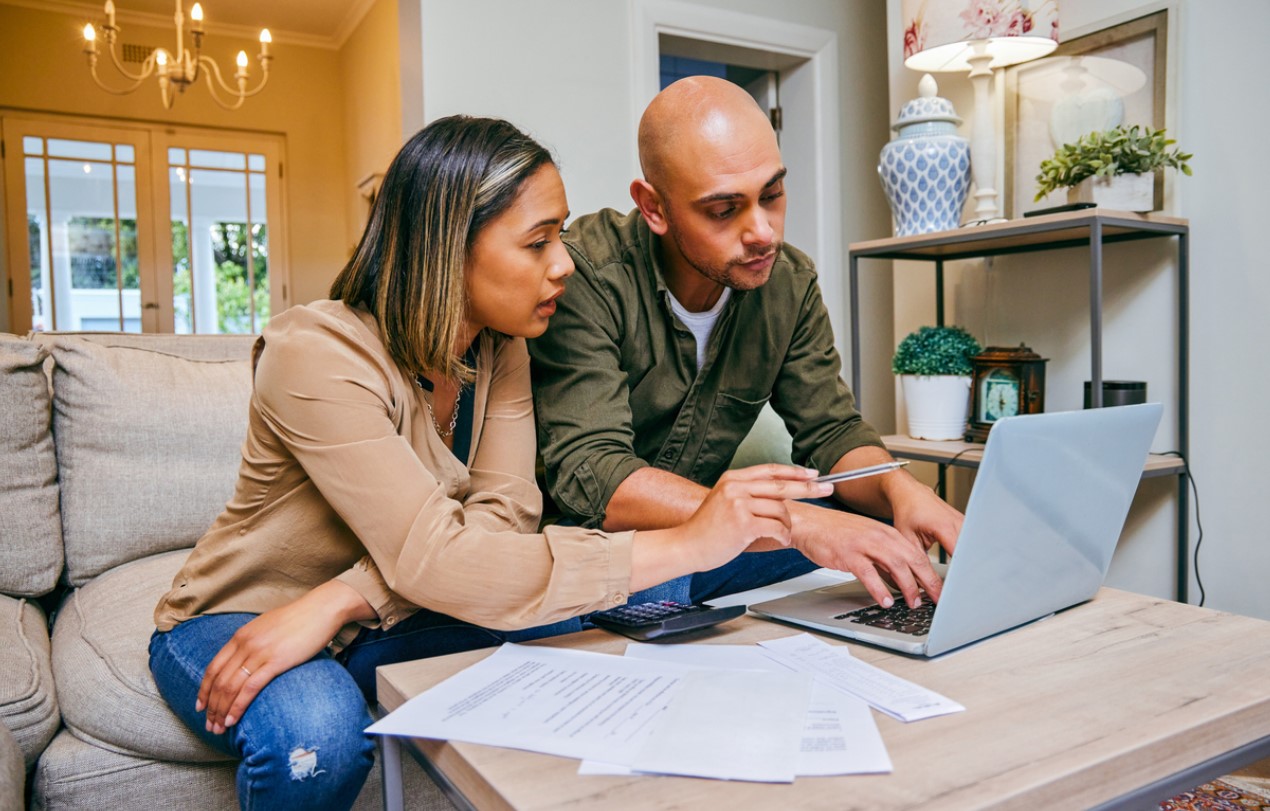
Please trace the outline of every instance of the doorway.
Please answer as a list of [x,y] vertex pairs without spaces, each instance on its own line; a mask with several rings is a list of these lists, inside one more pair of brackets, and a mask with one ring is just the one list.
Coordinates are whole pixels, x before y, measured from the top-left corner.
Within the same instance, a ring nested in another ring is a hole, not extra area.
[[4,115],[0,117],[5,146],[5,193],[9,331],[21,334],[29,330],[214,333],[257,333],[273,313],[286,307],[285,250],[281,211],[282,138],[268,135],[176,129],[152,125]]
[[772,69],[755,68],[721,62],[674,55],[668,52],[664,42],[660,57],[660,88],[664,89],[677,80],[691,76],[711,76],[727,80],[745,89],[769,116],[779,144],[782,124],[779,94],[779,74]]

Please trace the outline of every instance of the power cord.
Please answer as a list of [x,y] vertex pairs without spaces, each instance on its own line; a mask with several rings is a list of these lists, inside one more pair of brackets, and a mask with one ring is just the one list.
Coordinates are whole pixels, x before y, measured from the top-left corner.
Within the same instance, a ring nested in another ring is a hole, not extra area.
[[1189,462],[1181,452],[1175,450],[1162,452],[1158,455],[1175,456],[1181,459],[1185,467],[1185,472],[1192,491],[1195,507],[1195,519],[1197,530],[1197,537],[1193,553],[1193,562],[1192,566],[1196,582],[1200,592],[1199,606],[1205,606],[1206,594],[1200,574],[1199,555],[1204,535],[1200,515],[1200,504],[1197,486],[1191,470]]
[[[936,463],[940,465],[951,468],[957,459],[969,452],[976,451],[983,452],[985,445],[979,445],[977,446],[967,447],[950,458]],[[942,500],[946,500],[945,487],[947,480],[946,475],[941,482],[937,484],[934,489],[937,496]]]

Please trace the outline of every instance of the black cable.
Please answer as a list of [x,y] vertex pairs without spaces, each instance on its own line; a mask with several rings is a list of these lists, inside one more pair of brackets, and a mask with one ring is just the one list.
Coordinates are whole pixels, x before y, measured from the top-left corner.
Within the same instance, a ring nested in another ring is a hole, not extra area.
[[[936,463],[944,467],[950,468],[956,460],[966,453],[973,451],[977,451],[982,452],[984,448],[983,444],[977,446],[967,447],[950,458]],[[934,489],[936,493],[941,500],[946,500],[944,491],[947,478],[946,474],[944,478]]]
[[1166,451],[1158,455],[1175,456],[1181,459],[1185,467],[1185,473],[1191,487],[1195,504],[1195,521],[1197,529],[1197,537],[1193,553],[1193,562],[1192,566],[1200,595],[1199,606],[1205,606],[1206,594],[1200,574],[1199,561],[1199,554],[1203,539],[1203,531],[1200,516],[1200,506],[1197,486],[1187,459],[1180,451]]

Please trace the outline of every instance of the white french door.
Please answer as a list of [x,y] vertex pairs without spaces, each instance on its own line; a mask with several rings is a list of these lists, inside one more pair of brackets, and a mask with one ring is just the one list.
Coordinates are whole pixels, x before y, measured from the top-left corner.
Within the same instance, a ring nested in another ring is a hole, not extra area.
[[6,232],[10,330],[89,330],[203,333],[257,333],[287,302],[286,260],[281,197],[282,137],[257,134],[163,128],[144,124],[66,121],[62,119],[4,115]]

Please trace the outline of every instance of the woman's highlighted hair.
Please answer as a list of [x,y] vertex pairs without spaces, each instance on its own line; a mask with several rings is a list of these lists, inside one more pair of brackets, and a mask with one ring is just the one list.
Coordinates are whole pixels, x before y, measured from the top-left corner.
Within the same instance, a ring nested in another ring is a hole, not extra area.
[[482,227],[512,204],[525,181],[543,165],[554,162],[545,148],[504,120],[451,115],[433,122],[411,138],[397,154],[385,175],[357,250],[331,286],[330,297],[369,310],[377,320],[388,351],[401,368],[410,373],[426,372],[469,381],[473,372],[454,351],[467,311],[464,272],[468,253]]

